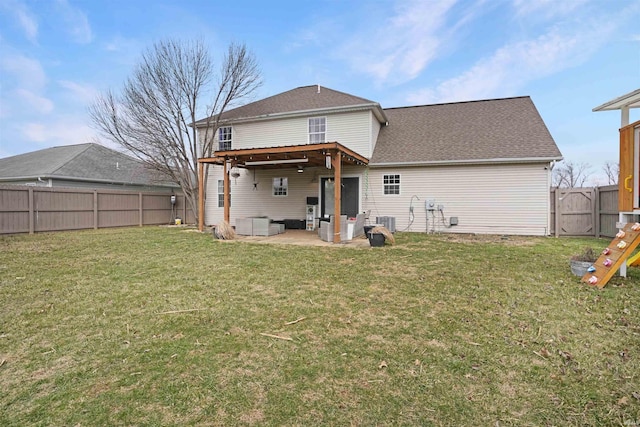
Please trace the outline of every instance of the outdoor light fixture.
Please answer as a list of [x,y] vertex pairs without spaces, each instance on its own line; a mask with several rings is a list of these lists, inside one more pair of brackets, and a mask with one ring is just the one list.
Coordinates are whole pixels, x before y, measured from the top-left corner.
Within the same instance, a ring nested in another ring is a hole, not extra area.
[[308,163],[310,159],[306,158],[301,159],[288,159],[276,160],[254,161],[249,161],[245,162],[245,166],[271,165],[282,164]]

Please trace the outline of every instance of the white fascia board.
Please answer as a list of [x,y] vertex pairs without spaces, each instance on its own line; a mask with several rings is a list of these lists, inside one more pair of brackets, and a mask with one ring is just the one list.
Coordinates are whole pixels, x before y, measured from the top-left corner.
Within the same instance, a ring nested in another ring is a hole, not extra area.
[[605,111],[618,110],[626,107],[629,108],[640,108],[640,88],[634,91],[616,98],[601,105],[592,109],[593,112]]
[[488,164],[523,163],[548,163],[554,161],[559,161],[563,160],[563,157],[549,157],[545,158],[506,158],[484,159],[456,160],[432,161],[399,162],[390,162],[376,163],[370,162],[369,167],[378,167],[382,168],[387,167],[418,166],[435,166],[458,165]]
[[[335,113],[350,112],[372,110],[377,119],[382,123],[389,121],[378,103],[368,103],[355,105],[313,109],[270,114],[243,118],[231,119],[224,119],[219,121],[219,124],[233,124],[269,120],[281,118],[289,118],[305,116],[309,116],[328,113]],[[206,127],[206,123],[197,123],[198,128]]]

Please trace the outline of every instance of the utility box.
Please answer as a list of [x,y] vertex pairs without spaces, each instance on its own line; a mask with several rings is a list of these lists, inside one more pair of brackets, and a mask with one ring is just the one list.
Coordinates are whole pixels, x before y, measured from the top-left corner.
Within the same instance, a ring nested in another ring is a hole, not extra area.
[[396,225],[395,223],[396,217],[384,216],[382,217],[376,217],[376,222],[377,224],[381,224],[390,231],[390,232],[395,233],[396,229]]
[[449,225],[452,226],[458,225],[458,217],[450,217]]
[[436,209],[436,204],[435,199],[427,199],[425,202],[425,209],[428,211],[435,211]]

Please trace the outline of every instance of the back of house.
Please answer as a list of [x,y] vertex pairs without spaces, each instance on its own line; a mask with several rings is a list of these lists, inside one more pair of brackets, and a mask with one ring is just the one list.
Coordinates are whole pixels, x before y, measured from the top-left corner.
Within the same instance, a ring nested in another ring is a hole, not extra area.
[[[550,163],[562,159],[561,154],[530,97],[520,97],[384,109],[376,102],[316,85],[301,87],[225,112],[220,118],[220,127],[215,134],[215,157],[220,162],[226,162],[230,180],[229,222],[234,226],[238,218],[266,217],[276,220],[304,220],[310,212],[316,219],[327,219],[340,205],[341,214],[353,217],[362,212],[370,212],[370,222],[381,220],[401,231],[548,235],[550,228]],[[209,168],[204,219],[206,224],[216,224],[224,219],[224,167],[219,164]],[[207,119],[196,123],[201,139],[206,133]],[[340,177],[339,204],[334,203],[336,175]]]

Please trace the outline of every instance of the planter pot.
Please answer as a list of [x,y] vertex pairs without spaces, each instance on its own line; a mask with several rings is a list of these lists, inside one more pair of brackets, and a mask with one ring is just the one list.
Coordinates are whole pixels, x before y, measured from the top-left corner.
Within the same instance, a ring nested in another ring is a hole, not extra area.
[[593,265],[593,262],[578,261],[574,260],[570,260],[571,272],[575,275],[580,277],[584,276],[587,272],[588,268]]

